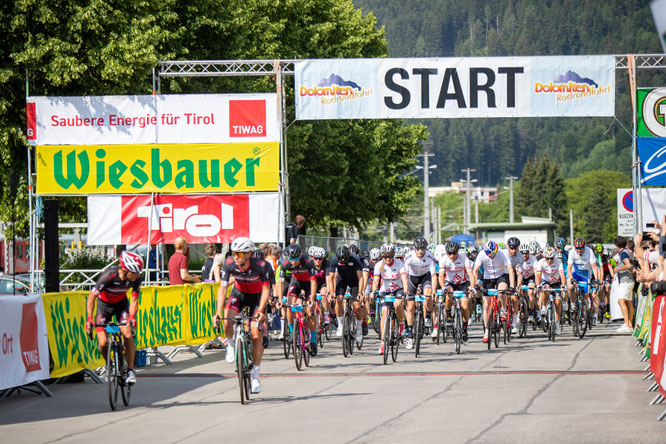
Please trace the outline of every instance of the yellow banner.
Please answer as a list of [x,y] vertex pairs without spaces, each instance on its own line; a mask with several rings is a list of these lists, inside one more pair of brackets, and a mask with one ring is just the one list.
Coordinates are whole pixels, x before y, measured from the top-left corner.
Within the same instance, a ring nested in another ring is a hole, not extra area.
[[[212,326],[212,319],[216,310],[218,283],[206,283],[208,284],[153,287],[142,287],[140,293],[136,335],[137,349],[167,345],[195,345],[204,343],[215,337]],[[85,329],[87,292],[44,293],[43,297],[49,344],[53,366],[50,377],[60,377],[75,373],[86,368],[93,369],[104,365],[104,360],[98,351],[97,339],[89,340]]]
[[43,195],[79,194],[83,195],[96,194],[176,193],[277,191],[279,179],[279,142],[255,142],[251,143],[107,145],[89,146],[37,145],[37,173],[36,192]]

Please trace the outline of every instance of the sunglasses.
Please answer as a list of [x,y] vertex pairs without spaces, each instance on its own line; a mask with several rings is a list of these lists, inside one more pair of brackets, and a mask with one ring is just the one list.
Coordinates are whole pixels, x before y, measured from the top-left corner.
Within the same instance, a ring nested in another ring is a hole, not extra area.
[[447,252],[447,255],[452,256],[452,255],[456,255],[458,253],[456,252]]
[[515,250],[519,247],[514,247],[510,246],[508,248],[511,250]]
[[390,257],[390,259],[394,258],[394,255],[384,255],[382,257],[385,259],[389,259]]
[[317,261],[321,261],[324,259],[322,258],[313,258],[313,260]]
[[576,247],[575,250],[578,251],[583,251],[584,249],[584,247],[579,247],[581,248]]
[[548,261],[554,261],[555,258],[544,258]]
[[231,254],[235,257],[245,257],[246,253],[240,252],[234,252]]
[[296,262],[301,259],[299,258],[289,258],[287,259],[291,262]]

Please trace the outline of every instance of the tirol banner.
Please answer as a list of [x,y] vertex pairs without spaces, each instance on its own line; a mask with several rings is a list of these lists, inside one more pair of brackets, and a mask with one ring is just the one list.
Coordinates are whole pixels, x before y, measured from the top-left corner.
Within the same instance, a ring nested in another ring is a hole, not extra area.
[[636,129],[638,137],[666,137],[666,88],[663,87],[659,88],[641,88],[637,89],[637,103],[636,110],[637,114]]
[[69,97],[28,97],[27,102],[28,141],[34,145],[79,145],[173,143],[204,143],[219,142],[224,143],[258,141],[279,141],[279,125],[276,94],[203,94],[177,95],[101,96]]
[[189,243],[227,243],[240,236],[246,236],[258,242],[278,241],[279,203],[279,193],[259,193],[257,194],[205,195],[157,195],[153,197],[140,195],[130,196],[92,196],[88,198],[88,226],[87,243],[93,245],[138,244],[158,244],[173,243],[177,237],[185,237]]
[[[642,188],[642,204],[643,224],[642,231],[657,231],[653,228],[649,228],[645,225],[654,221],[660,222],[666,214],[666,189],[662,188]],[[629,238],[635,234],[634,227],[633,214],[635,201],[632,188],[617,188],[617,195],[618,234]]]
[[643,185],[656,186],[662,186],[666,185],[666,138],[656,137],[637,137],[637,147],[640,160],[641,169],[640,180]]
[[99,145],[95,146],[77,145],[70,146],[38,145],[36,162],[37,182],[36,193],[42,195],[80,195],[103,194],[166,193],[202,193],[265,191],[277,191],[279,180],[279,142],[250,142],[252,143],[208,144],[185,144]]
[[[218,284],[201,284],[161,287],[145,287],[141,288],[137,318],[136,340],[138,349],[168,345],[194,345],[203,343],[215,337],[212,327],[212,320],[216,307]],[[53,362],[51,377],[60,377],[75,373],[86,368],[94,369],[104,364],[104,360],[98,351],[97,339],[89,340],[85,329],[86,311],[86,299],[89,292],[73,292],[47,293],[42,296],[48,334],[48,342]],[[45,368],[48,372],[48,354]]]
[[554,117],[613,116],[615,99],[615,56],[544,56],[534,57],[372,59],[328,59],[295,62],[296,118],[303,120],[331,119],[418,118]]
[[19,296],[0,296],[0,390],[28,384],[35,381],[49,379],[49,360],[47,331],[43,308],[40,295],[23,295]]

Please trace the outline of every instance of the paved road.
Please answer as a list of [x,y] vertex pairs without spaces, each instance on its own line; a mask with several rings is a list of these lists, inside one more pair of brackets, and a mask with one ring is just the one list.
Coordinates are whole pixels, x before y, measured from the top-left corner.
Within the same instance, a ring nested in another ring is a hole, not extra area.
[[652,395],[644,391],[648,387],[633,339],[603,325],[583,340],[574,340],[568,329],[552,344],[541,333],[489,352],[480,341],[480,330],[471,327],[471,344],[459,355],[453,354],[453,346],[428,343],[418,359],[401,348],[397,363],[381,366],[376,337],[372,332],[363,349],[345,360],[338,340],[327,344],[310,368],[296,373],[293,360],[285,360],[277,342],[272,342],[263,365],[263,392],[245,406],[239,405],[237,382],[221,351],[207,351],[204,360],[185,354],[174,366],[154,365],[141,370],[129,407],[110,412],[105,387],[91,382],[53,386],[54,399],[25,393],[0,401],[0,442],[214,442],[219,440],[261,442],[412,442],[417,441],[500,443],[543,442],[666,443],[666,422],[656,423],[656,418],[666,405],[648,406]]

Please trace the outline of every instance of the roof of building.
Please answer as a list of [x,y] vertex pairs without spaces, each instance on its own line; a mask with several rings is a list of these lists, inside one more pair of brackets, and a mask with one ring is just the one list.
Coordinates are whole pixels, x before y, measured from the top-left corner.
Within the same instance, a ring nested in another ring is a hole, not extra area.
[[543,222],[517,223],[508,223],[504,222],[492,223],[486,223],[470,224],[469,229],[471,231],[510,230],[514,230],[518,231],[522,230],[545,229],[552,228],[554,229],[558,227],[558,224],[552,221],[545,221]]

